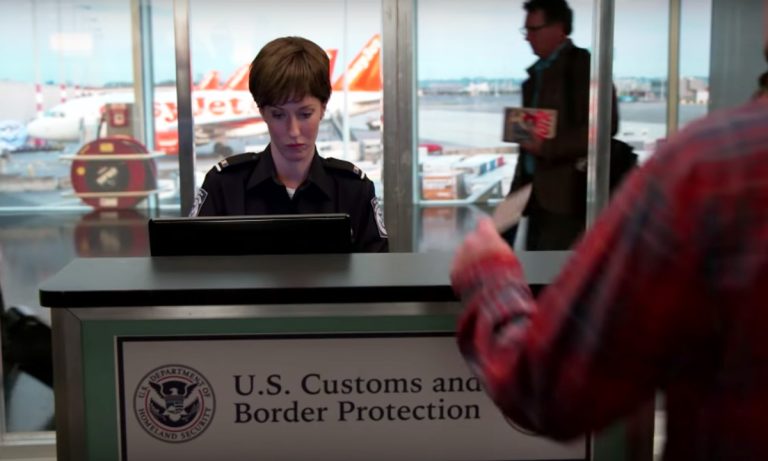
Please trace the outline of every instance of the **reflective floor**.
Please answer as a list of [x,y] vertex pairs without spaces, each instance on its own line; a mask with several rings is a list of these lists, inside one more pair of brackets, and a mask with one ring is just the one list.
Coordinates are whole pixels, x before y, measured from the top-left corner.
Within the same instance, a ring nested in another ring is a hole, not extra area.
[[[110,213],[79,212],[13,213],[0,214],[0,285],[6,309],[16,307],[22,314],[31,316],[45,324],[50,324],[50,315],[47,309],[40,307],[38,299],[38,285],[57,272],[73,259],[79,257],[120,256],[140,256],[148,254],[146,227],[147,213],[132,210]],[[10,432],[25,432],[53,429],[53,392],[50,386],[19,368],[18,360],[11,363],[6,362],[3,371],[3,398],[5,406],[5,431]],[[40,351],[28,352],[40,343],[40,339],[31,332],[26,330],[14,336],[15,343],[25,354],[25,363],[31,355],[45,355]],[[6,346],[6,358],[11,348]]]
[[[0,213],[0,286],[6,309],[14,307],[46,324],[50,324],[50,315],[47,309],[40,307],[38,299],[38,285],[53,275],[75,258],[102,257],[126,257],[149,256],[147,219],[155,215],[143,210],[124,210],[110,212],[76,211],[21,213]],[[5,409],[5,432],[27,432],[53,429],[53,394],[52,389],[28,373],[7,365],[3,372],[3,389]],[[414,247],[417,252],[452,252],[465,234],[472,229],[478,217],[485,213],[483,208],[476,206],[460,207],[428,207],[417,210],[418,219],[414,226]]]

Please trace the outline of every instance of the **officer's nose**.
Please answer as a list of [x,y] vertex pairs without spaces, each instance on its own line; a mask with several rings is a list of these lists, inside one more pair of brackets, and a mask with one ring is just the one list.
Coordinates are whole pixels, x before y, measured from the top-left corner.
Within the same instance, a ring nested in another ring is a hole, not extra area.
[[295,117],[292,116],[288,118],[288,134],[293,137],[298,137],[300,134],[300,129],[299,120]]

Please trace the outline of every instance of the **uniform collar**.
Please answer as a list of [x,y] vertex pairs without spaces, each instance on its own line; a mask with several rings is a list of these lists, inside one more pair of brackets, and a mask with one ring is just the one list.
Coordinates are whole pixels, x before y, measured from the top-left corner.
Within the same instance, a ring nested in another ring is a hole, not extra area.
[[550,55],[545,58],[541,58],[532,65],[527,70],[529,74],[549,68],[559,57],[565,49],[573,47],[573,43],[571,39],[567,39],[557,47]]
[[313,184],[325,194],[329,198],[333,196],[334,188],[335,183],[331,177],[326,171],[323,165],[323,160],[318,153],[316,149],[311,163],[308,176],[306,183]]
[[276,172],[269,144],[259,156],[259,160],[256,164],[251,174],[246,187],[248,189],[256,187],[268,180],[271,179],[276,182]]
[[[247,189],[255,188],[269,180],[276,184],[280,184],[277,178],[276,170],[271,151],[271,147],[269,144],[261,154],[260,158],[249,179],[247,185]],[[334,183],[332,179],[326,172],[322,162],[316,148],[310,165],[308,177],[299,189],[314,185],[327,196],[331,198],[334,188]]]

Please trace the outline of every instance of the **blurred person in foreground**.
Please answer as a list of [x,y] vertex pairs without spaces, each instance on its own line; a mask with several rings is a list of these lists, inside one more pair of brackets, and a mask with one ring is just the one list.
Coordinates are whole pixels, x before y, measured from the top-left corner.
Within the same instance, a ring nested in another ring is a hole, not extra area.
[[[568,250],[586,228],[586,170],[588,149],[590,77],[590,54],[588,50],[576,46],[570,38],[573,28],[573,11],[565,0],[528,0],[523,5],[526,15],[524,26],[521,30],[538,60],[527,69],[528,77],[522,84],[522,107],[556,110],[556,133],[553,139],[544,139],[534,133],[530,140],[520,141],[520,152],[509,193],[513,193],[532,182],[532,189],[526,212],[528,219],[525,249],[530,250]],[[618,112],[614,94],[612,121],[612,136],[618,132]],[[505,233],[505,237],[513,246],[516,236],[516,228]]]
[[315,43],[300,37],[282,37],[269,42],[259,52],[250,66],[249,89],[268,128],[271,142],[263,152],[234,155],[223,160],[208,172],[196,196],[190,216],[254,215],[277,214],[344,213],[350,215],[353,235],[353,252],[388,252],[388,239],[380,204],[377,199],[372,181],[354,164],[337,159],[319,157],[315,143],[332,92],[328,54]]
[[762,96],[737,109],[718,112],[690,125],[630,176],[593,227],[580,242],[559,277],[534,300],[515,254],[496,232],[491,220],[482,220],[456,253],[451,275],[453,286],[467,307],[459,322],[458,341],[461,352],[501,410],[523,427],[556,439],[567,440],[602,428],[654,397],[656,390],[664,391],[667,411],[665,460],[768,460],[768,121],[768,98]]

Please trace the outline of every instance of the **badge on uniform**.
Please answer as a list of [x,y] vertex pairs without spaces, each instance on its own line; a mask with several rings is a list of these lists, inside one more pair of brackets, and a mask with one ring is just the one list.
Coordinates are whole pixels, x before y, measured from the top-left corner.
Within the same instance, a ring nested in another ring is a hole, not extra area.
[[197,217],[203,204],[207,198],[208,192],[201,187],[197,191],[195,195],[192,207],[189,214],[189,217]]
[[381,238],[388,238],[388,235],[385,226],[383,210],[379,201],[377,197],[371,198],[371,203],[373,210],[374,217],[375,219],[379,234]]
[[223,159],[215,165],[215,169],[216,168],[218,172],[220,172],[225,168],[228,166],[228,161],[227,159]]
[[365,173],[356,166],[353,166],[353,173],[359,176],[360,178],[361,179],[365,179]]

